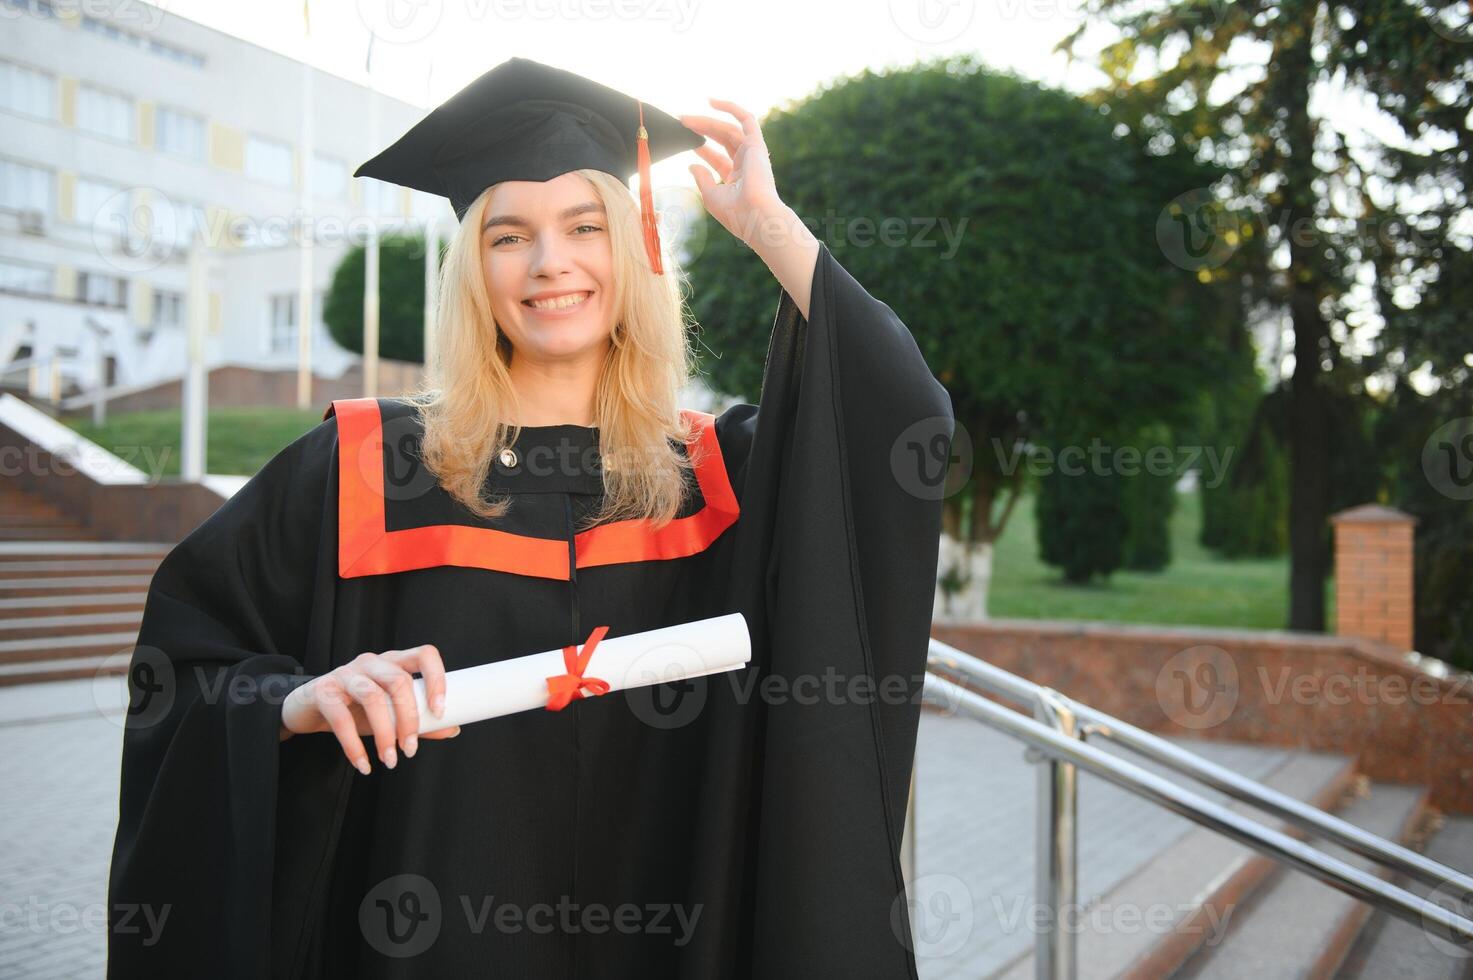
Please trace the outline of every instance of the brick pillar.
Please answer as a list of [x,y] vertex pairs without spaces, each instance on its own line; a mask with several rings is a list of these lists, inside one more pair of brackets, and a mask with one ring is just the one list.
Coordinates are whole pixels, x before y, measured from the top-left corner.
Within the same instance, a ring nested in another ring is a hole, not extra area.
[[1340,512],[1331,518],[1334,529],[1337,634],[1366,637],[1384,641],[1401,650],[1413,650],[1413,534],[1416,518],[1394,509],[1376,505],[1364,505]]

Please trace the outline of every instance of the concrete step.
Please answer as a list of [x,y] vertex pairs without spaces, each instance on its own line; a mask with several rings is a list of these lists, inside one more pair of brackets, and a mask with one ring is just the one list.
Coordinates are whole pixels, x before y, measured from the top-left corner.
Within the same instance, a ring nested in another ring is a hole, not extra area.
[[13,664],[0,663],[0,688],[62,680],[83,679],[106,675],[123,675],[127,673],[127,663],[120,658],[105,656],[92,656]]
[[175,546],[165,542],[69,541],[0,541],[0,564],[15,561],[30,561],[47,558],[91,559],[129,557],[156,557],[162,559]]
[[[1136,915],[1139,921],[1133,929],[1107,918],[1104,928],[1091,928],[1095,920],[1087,911],[1085,925],[1078,938],[1078,977],[1083,980],[1123,977],[1145,978],[1169,976],[1202,945],[1218,941],[1232,920],[1239,903],[1273,872],[1273,861],[1213,831],[1191,823],[1186,833],[1146,856],[1133,873],[1101,895],[1080,893],[1080,901],[1103,916],[1107,911]],[[1273,789],[1322,808],[1333,807],[1355,781],[1354,761],[1348,757],[1328,753],[1293,752],[1270,774],[1253,777]],[[1228,807],[1234,811],[1284,831],[1285,824],[1126,751],[1118,754]],[[1031,950],[1001,974],[1011,980],[1030,980],[1035,962]],[[1193,739],[1178,739],[1177,743],[1191,750]],[[1115,833],[1128,834],[1129,828],[1117,828]]]
[[11,665],[38,664],[47,661],[93,657],[105,657],[136,644],[137,630],[128,631],[19,639],[0,639],[0,664]]
[[59,616],[81,615],[100,612],[143,611],[146,601],[146,592],[139,591],[93,594],[69,594],[61,595],[0,598],[0,619],[13,616],[22,617],[34,615]]
[[96,576],[62,577],[44,579],[0,580],[0,599],[47,596],[146,591],[153,578],[149,575],[98,575]]
[[[1369,916],[1372,907],[1303,873],[1280,865],[1262,885],[1240,905],[1228,925],[1224,940],[1203,948],[1173,976],[1185,980],[1255,980],[1266,976],[1324,978],[1333,977]],[[1339,812],[1344,819],[1374,834],[1399,843],[1409,839],[1424,811],[1428,790],[1424,787],[1360,781],[1357,792]],[[1378,872],[1379,866],[1333,845],[1319,843],[1320,848],[1363,870]]]
[[[1473,980],[1473,949],[1465,949],[1430,934],[1417,926],[1376,909],[1347,957],[1339,976],[1351,980],[1385,980],[1389,978],[1434,978],[1438,980]],[[1473,873],[1473,815],[1443,816],[1433,822],[1422,850],[1428,857],[1465,873]],[[1449,910],[1473,918],[1473,899],[1458,896],[1449,889],[1438,889],[1397,876],[1397,883]]]
[[80,526],[80,522],[56,512],[47,512],[43,510],[29,511],[10,511],[0,508],[0,526],[26,527],[39,526],[62,526],[73,527]]
[[93,532],[79,525],[34,527],[20,526],[7,526],[0,522],[0,540],[16,542],[28,541],[65,540],[84,540],[92,536]]
[[37,578],[74,577],[96,574],[150,574],[157,569],[160,560],[151,557],[139,558],[117,558],[47,559],[0,562],[0,580]]
[[26,616],[0,616],[0,640],[15,640],[29,638],[63,636],[71,634],[81,634],[118,632],[129,629],[136,631],[141,622],[141,612],[134,610],[58,615]]

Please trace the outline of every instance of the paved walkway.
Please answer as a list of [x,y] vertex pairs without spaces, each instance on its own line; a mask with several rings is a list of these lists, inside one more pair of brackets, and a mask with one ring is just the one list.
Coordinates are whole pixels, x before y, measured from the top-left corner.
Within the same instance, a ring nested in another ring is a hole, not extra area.
[[[0,846],[0,977],[81,979],[102,977],[104,971],[106,878],[117,811],[117,775],[122,732],[123,679],[114,678],[0,689]],[[927,714],[923,717],[918,768],[919,863],[917,897],[927,908],[969,913],[964,928],[950,927],[917,944],[923,980],[981,977],[995,971],[1028,950],[1033,934],[1019,923],[1032,904],[1035,780],[1019,745],[971,720]],[[1192,825],[1185,821],[1087,776],[1081,786],[1081,896],[1100,895]],[[1280,751],[1207,743],[1206,755],[1251,775],[1261,775],[1283,761]]]

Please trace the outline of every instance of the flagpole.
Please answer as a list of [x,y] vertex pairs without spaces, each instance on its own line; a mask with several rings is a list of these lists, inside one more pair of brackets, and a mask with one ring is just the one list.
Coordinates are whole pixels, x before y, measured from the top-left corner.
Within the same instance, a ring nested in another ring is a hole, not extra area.
[[[370,218],[365,251],[365,280],[363,304],[363,376],[365,397],[376,397],[378,386],[379,316],[379,260],[380,256],[378,227],[380,183],[369,183],[368,205]],[[375,35],[370,27],[370,38],[365,65],[368,80],[369,106],[368,121],[369,155],[377,153],[379,148],[379,108],[377,94],[372,85],[371,64]]]
[[305,51],[301,67],[300,127],[301,178],[300,182],[299,279],[297,329],[297,407],[304,410],[311,407],[313,378],[312,361],[313,334],[316,320],[314,260],[315,230],[310,216],[315,158],[315,137],[313,119],[315,113],[313,68],[308,57],[311,47],[309,0],[303,0],[303,10]]

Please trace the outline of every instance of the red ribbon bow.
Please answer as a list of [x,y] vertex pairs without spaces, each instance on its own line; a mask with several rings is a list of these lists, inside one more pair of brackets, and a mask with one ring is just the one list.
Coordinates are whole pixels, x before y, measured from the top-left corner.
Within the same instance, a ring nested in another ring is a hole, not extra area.
[[[598,643],[610,629],[606,625],[594,628],[580,653],[573,644],[562,648],[567,673],[546,678],[549,691],[548,710],[560,711],[573,700],[607,693],[610,688],[608,682],[599,678],[582,676]],[[582,693],[586,687],[590,695]]]

